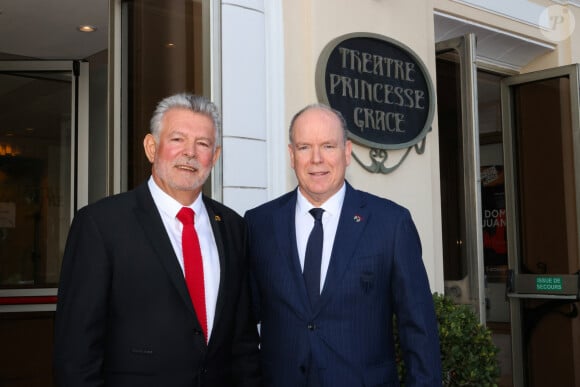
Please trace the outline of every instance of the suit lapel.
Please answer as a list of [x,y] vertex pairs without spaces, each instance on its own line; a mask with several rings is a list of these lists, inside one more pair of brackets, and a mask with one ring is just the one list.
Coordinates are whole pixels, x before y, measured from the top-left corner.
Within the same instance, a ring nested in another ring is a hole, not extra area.
[[286,266],[292,281],[292,289],[297,289],[298,293],[295,298],[295,301],[300,302],[305,313],[310,309],[310,305],[303,277],[298,254],[296,239],[295,216],[297,197],[297,189],[288,194],[281,200],[280,207],[272,213],[274,229],[274,236],[279,247],[280,257],[280,264]]
[[317,314],[323,306],[329,301],[333,294],[336,294],[336,288],[341,286],[341,280],[345,271],[352,259],[354,259],[354,252],[358,244],[358,241],[365,227],[366,223],[371,215],[365,204],[356,190],[355,190],[346,182],[346,190],[345,197],[341,212],[328,270],[324,285],[318,305],[315,306],[314,311]]
[[214,319],[214,328],[218,322],[222,320],[220,316],[223,311],[223,308],[225,304],[224,294],[228,279],[226,274],[228,273],[228,259],[226,259],[228,253],[225,248],[226,244],[224,240],[224,236],[227,235],[225,228],[225,223],[222,214],[212,205],[210,200],[207,197],[203,196],[203,201],[207,211],[214,236],[218,253],[220,265],[220,279]]
[[165,228],[163,222],[146,183],[136,188],[137,202],[138,206],[135,210],[135,215],[142,227],[148,240],[170,279],[186,306],[195,317],[195,312],[187,289],[183,274]]

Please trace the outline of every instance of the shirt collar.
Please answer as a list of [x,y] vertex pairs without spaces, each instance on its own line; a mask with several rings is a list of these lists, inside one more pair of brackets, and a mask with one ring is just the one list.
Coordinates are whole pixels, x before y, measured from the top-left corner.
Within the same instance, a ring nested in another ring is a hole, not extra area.
[[[346,185],[347,184],[343,183],[342,187],[333,195],[323,203],[320,207],[324,209],[326,213],[333,216],[339,214],[344,200],[346,189]],[[301,192],[300,189],[297,189],[297,212],[303,215],[307,214],[310,209],[315,208],[306,198]]]
[[[175,218],[180,209],[184,206],[165,192],[157,185],[152,176],[149,178],[148,185],[150,190],[153,197],[154,201],[161,212],[172,218]],[[203,206],[202,194],[200,194],[192,204],[185,207],[191,207],[196,214],[201,214],[204,207]]]

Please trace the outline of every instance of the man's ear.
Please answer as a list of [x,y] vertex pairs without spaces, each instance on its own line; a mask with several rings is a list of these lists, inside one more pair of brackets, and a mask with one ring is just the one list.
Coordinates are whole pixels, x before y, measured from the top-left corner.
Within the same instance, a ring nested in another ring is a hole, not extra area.
[[294,161],[295,163],[294,156],[294,152],[293,144],[288,144],[288,148],[289,156],[290,160],[291,168],[294,169]]
[[215,149],[212,161],[212,167],[215,166],[215,165],[219,158],[221,153],[221,146],[216,146],[216,149]]
[[150,162],[152,164],[155,158],[156,149],[157,145],[154,137],[152,134],[148,133],[145,137],[143,143],[144,149],[146,156]]
[[346,164],[347,166],[350,165],[352,152],[352,144],[351,140],[347,140],[345,146],[345,154]]

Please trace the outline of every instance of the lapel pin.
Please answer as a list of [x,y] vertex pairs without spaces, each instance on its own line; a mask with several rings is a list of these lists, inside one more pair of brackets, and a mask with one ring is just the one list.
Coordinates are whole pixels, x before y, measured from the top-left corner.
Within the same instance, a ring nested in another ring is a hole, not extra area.
[[358,223],[359,222],[363,219],[362,218],[360,215],[355,215],[353,219],[354,221]]
[[214,218],[215,221],[219,222],[221,221],[221,217],[219,215],[215,215]]

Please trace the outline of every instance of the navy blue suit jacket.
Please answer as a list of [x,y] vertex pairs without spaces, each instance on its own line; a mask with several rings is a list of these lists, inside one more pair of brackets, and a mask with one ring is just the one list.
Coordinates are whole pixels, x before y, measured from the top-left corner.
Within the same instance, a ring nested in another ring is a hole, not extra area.
[[393,337],[393,314],[397,315],[404,357],[408,373],[407,386],[441,386],[440,352],[437,325],[432,296],[422,259],[421,245],[415,226],[408,210],[388,200],[354,189],[347,182],[346,193],[327,275],[318,305],[311,307],[308,299],[297,252],[295,225],[296,190],[247,212],[245,216],[249,227],[250,262],[256,312],[261,324],[261,353],[265,386],[286,387],[305,387],[310,356],[316,366],[323,387],[398,386]]

